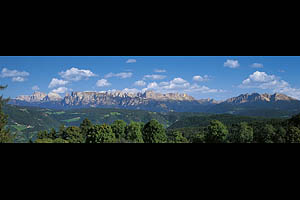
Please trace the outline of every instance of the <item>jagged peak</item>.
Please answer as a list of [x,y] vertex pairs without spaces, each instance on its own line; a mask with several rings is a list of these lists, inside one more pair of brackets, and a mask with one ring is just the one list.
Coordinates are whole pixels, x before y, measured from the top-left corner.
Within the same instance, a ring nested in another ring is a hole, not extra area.
[[47,96],[50,97],[55,98],[62,99],[62,98],[58,93],[50,92],[50,94],[49,92]]
[[260,94],[255,92],[250,94],[249,93],[238,95],[240,96],[234,97],[233,97],[225,101],[225,102],[229,103],[233,103],[238,104],[256,102],[263,101],[267,102],[286,101],[293,101],[297,100],[297,99],[290,97],[284,94],[278,93],[273,94],[273,95],[266,93]]

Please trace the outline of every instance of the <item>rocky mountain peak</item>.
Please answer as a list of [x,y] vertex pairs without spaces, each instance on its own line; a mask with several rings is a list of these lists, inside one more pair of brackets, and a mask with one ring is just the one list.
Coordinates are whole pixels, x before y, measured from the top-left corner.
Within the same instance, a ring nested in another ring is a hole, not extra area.
[[60,95],[56,93],[51,92],[42,100],[45,101],[61,101],[63,99]]
[[276,93],[270,97],[272,101],[294,101],[298,99],[293,98],[283,94],[277,93]]
[[149,99],[160,100],[169,100],[186,101],[193,101],[196,100],[192,97],[184,93],[185,94],[179,93],[168,93],[164,94],[160,93],[157,93],[153,91],[146,91],[143,95],[142,93],[142,97]]
[[276,93],[272,95],[265,93],[264,94],[254,93],[250,94],[246,93],[248,94],[243,94],[237,97],[234,97],[229,99],[225,101],[226,103],[237,104],[249,103],[264,102],[268,102],[285,101],[292,101],[297,100],[293,98],[283,94]]
[[36,90],[30,98],[30,101],[34,102],[41,101],[47,96],[47,94],[37,91]]

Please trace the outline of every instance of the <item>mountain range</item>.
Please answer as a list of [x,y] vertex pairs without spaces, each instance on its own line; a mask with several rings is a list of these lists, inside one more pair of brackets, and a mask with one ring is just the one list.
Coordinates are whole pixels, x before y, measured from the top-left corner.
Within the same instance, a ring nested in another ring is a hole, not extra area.
[[46,94],[41,92],[36,92],[32,95],[23,95],[9,101],[10,104],[21,106],[32,106],[44,108],[57,109],[91,108],[112,108],[136,110],[144,110],[158,112],[193,112],[222,113],[226,113],[253,116],[275,117],[295,114],[300,112],[300,101],[286,95],[277,93],[273,94],[258,94],[260,93],[245,94],[222,101],[217,101],[213,99],[202,99],[198,100],[186,94],[174,93],[163,94],[152,91],[147,91],[144,93],[128,93],[120,91],[116,91],[114,92],[73,92],[63,97],[55,93]]

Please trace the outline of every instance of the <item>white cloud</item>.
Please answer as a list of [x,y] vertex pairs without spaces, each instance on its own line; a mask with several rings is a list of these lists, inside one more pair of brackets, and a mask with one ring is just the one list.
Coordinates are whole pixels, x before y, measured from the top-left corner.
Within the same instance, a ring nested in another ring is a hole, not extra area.
[[133,74],[132,72],[124,72],[120,73],[110,73],[105,76],[105,78],[118,77],[122,79],[129,78],[131,78]]
[[10,70],[6,68],[3,68],[1,72],[1,75],[0,75],[2,78],[11,77],[25,77],[31,75],[28,72],[24,71],[20,72],[22,71],[12,70]]
[[147,89],[159,89],[159,85],[155,82],[150,83],[148,84]]
[[36,85],[32,87],[33,92],[34,91],[37,91],[41,89]]
[[69,81],[79,81],[83,79],[87,79],[91,77],[95,77],[97,75],[93,73],[93,72],[89,70],[85,70],[72,67],[72,68],[65,71],[60,72],[59,75],[63,78]]
[[25,78],[21,77],[13,77],[12,80],[14,82],[24,82],[25,80]]
[[263,68],[265,66],[263,64],[259,63],[254,63],[250,66],[253,68]]
[[155,69],[154,72],[159,73],[163,73],[168,72],[166,70],[162,69]]
[[137,81],[133,84],[136,86],[145,86],[146,84],[146,82],[142,80],[138,80],[140,81]]
[[111,85],[111,83],[110,83],[105,79],[101,79],[97,81],[96,86],[99,87],[106,87]]
[[196,93],[212,93],[225,92],[224,90],[214,89],[209,88],[206,86],[201,86],[197,84],[194,84],[192,85],[187,81],[182,78],[178,77],[179,78],[174,78],[173,80],[166,82],[159,82],[161,83],[153,82],[148,84],[147,87],[142,90],[143,91],[152,90],[163,93],[173,92]]
[[68,81],[56,79],[57,78],[53,78],[50,83],[48,87],[49,88],[54,88],[59,86],[63,86],[69,83]]
[[273,92],[282,93],[292,97],[300,99],[300,89],[291,87],[291,85],[286,81],[281,79],[281,78],[274,75],[270,75],[265,72],[256,71],[243,81],[241,85],[238,86],[241,88],[255,88],[267,90],[271,90]]
[[224,64],[225,67],[228,67],[234,69],[239,67],[240,65],[238,60],[227,60]]
[[51,91],[51,92],[59,94],[60,93],[66,93],[68,90],[68,88],[64,87],[60,87],[58,88]]
[[122,90],[122,92],[127,93],[137,93],[141,92],[141,91],[135,88],[130,88],[132,89],[126,88]]
[[126,62],[127,64],[132,63],[136,63],[138,61],[135,59],[128,59]]
[[202,76],[198,75],[199,76],[194,76],[193,79],[195,81],[201,82],[205,82],[210,80],[210,77],[207,75]]
[[192,85],[189,89],[185,90],[188,92],[192,92],[207,93],[218,93],[225,92],[225,90],[217,89],[212,89],[206,86],[200,86],[197,84]]
[[10,70],[6,68],[3,68],[0,75],[1,78],[12,78],[12,81],[15,82],[23,82],[27,79],[24,78],[30,75],[28,72],[24,71]]
[[258,84],[260,85],[262,83],[268,83],[272,81],[274,81],[278,79],[275,75],[268,75],[268,74],[264,72],[257,71],[252,74],[247,79],[243,81],[243,86],[248,86],[248,85],[252,87],[255,83],[256,85]]
[[154,75],[145,75],[143,79],[145,80],[149,79],[150,80],[161,80],[166,78],[166,76],[162,75],[156,75],[152,74]]

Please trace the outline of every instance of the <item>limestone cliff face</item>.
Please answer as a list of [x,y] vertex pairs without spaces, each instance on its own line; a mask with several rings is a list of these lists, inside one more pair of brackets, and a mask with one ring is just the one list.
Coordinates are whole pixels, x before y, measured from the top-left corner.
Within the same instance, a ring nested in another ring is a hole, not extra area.
[[108,105],[131,106],[136,106],[140,105],[147,104],[151,101],[196,101],[194,98],[185,94],[174,93],[164,94],[156,93],[151,91],[143,93],[126,93],[119,91],[115,92],[72,92],[71,94],[67,94],[62,103],[65,105],[73,106],[88,105],[96,106],[99,105]]
[[269,102],[286,101],[297,101],[297,100],[293,98],[283,94],[280,94],[276,93],[272,95],[268,94],[262,94],[254,93],[252,94],[243,94],[237,97],[231,98],[225,101],[225,103],[236,104],[255,103]]
[[197,100],[187,94],[173,93],[164,94],[158,93],[152,91],[148,91],[144,93],[134,93],[118,91],[112,92],[73,92],[70,94],[66,94],[65,98],[61,98],[58,94],[52,93],[47,95],[43,93],[36,93],[30,96],[21,96],[10,102],[13,104],[20,105],[30,105],[44,107],[65,109],[70,108],[95,107],[116,108],[135,109],[139,109],[155,111],[187,111],[191,112],[195,111],[204,111],[201,106],[206,106],[215,104],[215,101],[211,99]]
[[36,91],[36,92],[33,93],[33,95],[22,95],[16,98],[16,100],[23,101],[30,103],[38,103],[42,102],[57,101],[61,101],[62,99],[63,98],[59,95],[55,93],[49,93],[48,95],[44,93]]
[[73,92],[67,95],[63,98],[59,95],[54,93],[44,94],[46,93],[36,92],[32,95],[28,96],[20,96],[9,103],[24,106],[37,106],[47,108],[67,109],[74,108],[87,108],[91,107],[108,108],[137,109],[161,112],[161,111],[170,112],[168,111],[187,112],[225,112],[230,111],[241,106],[251,106],[251,108],[258,108],[281,109],[285,110],[288,109],[292,110],[300,107],[300,101],[282,94],[260,94],[256,93],[250,94],[243,94],[237,97],[231,98],[225,101],[219,102],[212,99],[204,99],[198,100],[186,94],[173,93],[163,94],[150,91],[143,93],[134,93],[118,91],[112,92]]
[[38,102],[43,101],[43,100],[47,95],[47,94],[40,92],[35,91],[33,95],[23,95],[16,98],[18,100],[30,102]]
[[46,102],[57,101],[61,101],[63,99],[59,94],[51,92],[52,93],[50,93],[41,101],[48,101]]

